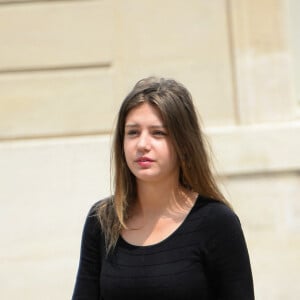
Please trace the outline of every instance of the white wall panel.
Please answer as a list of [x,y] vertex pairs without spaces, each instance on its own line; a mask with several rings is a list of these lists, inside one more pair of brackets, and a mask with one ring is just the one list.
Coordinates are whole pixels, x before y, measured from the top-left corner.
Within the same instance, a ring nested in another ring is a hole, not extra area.
[[36,72],[0,75],[0,138],[40,137],[50,135],[68,135],[92,133],[102,131],[110,131],[112,127],[112,123],[116,112],[113,100],[113,85],[112,72],[108,69],[102,69],[62,71],[58,72]]
[[45,2],[36,2],[17,5],[8,5],[0,6],[0,34],[1,38],[0,49],[0,71],[31,68],[52,68],[64,66],[70,66],[98,64],[110,64],[113,56],[112,48],[113,24],[111,5],[109,1],[52,1]]
[[6,142],[0,144],[0,180],[1,184],[0,193],[1,204],[0,215],[0,259],[1,263],[0,274],[1,287],[0,292],[0,299],[50,299],[70,299],[76,274],[79,257],[81,233],[86,215],[92,204],[110,194],[109,173],[109,164],[110,156],[109,149],[110,137],[86,137],[73,139],[58,139]]
[[245,124],[249,124],[262,123],[272,121],[286,121],[293,120],[295,116],[295,105],[291,90],[292,86],[291,75],[291,70],[287,35],[288,31],[287,24],[287,14],[284,3],[286,1],[270,0],[266,1],[256,0],[230,0],[230,11],[232,30],[236,88],[237,99],[240,123]]
[[[299,282],[300,254],[299,250],[300,244],[300,223],[299,204],[295,205],[299,201],[300,187],[300,177],[298,172],[287,172],[281,173],[276,173],[258,174],[231,177],[227,179],[226,184],[230,200],[236,212],[239,216],[247,240],[251,260],[254,280],[254,284],[257,300],[277,300],[286,299],[297,300],[300,292]],[[294,210],[293,216],[289,213]]]
[[225,0],[209,1],[192,0],[187,3],[180,1],[152,1],[124,0],[116,1],[115,10],[118,16],[118,46],[116,50],[117,65],[119,74],[119,102],[123,97],[125,92],[129,90],[137,80],[152,75],[175,78],[185,84],[192,94],[196,104],[208,125],[222,126],[235,123],[235,109],[233,91],[229,35]]
[[250,126],[246,126],[215,128],[209,128],[207,132],[213,148],[215,150],[216,164],[220,173],[225,175],[238,174],[246,174],[266,172],[296,171],[300,169],[300,122],[289,123],[269,124]]

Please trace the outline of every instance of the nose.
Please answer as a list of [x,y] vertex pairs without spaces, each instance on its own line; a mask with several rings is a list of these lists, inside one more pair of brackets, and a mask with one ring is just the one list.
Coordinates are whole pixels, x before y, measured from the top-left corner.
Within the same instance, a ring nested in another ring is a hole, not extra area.
[[139,136],[138,140],[137,145],[138,150],[141,151],[149,151],[151,147],[151,144],[149,134],[145,132],[144,132]]

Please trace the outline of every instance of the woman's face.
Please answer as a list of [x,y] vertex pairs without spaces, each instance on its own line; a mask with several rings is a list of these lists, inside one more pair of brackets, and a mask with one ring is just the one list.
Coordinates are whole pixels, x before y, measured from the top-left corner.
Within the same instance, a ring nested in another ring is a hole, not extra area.
[[149,182],[155,182],[173,179],[177,184],[179,173],[179,166],[177,156],[165,126],[162,121],[159,111],[154,107],[147,103],[143,103],[129,111],[125,121],[124,149],[127,165],[138,181]]

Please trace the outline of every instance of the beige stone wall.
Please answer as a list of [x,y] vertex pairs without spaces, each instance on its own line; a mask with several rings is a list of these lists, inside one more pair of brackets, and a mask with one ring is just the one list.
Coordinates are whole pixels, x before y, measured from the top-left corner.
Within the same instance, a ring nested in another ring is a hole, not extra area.
[[252,264],[257,300],[297,299],[300,292],[298,282],[300,243],[300,175],[300,129],[297,79],[299,75],[295,66],[300,56],[297,40],[297,0],[220,0],[204,1],[192,0],[187,4],[181,1],[96,0],[68,1],[0,1],[0,223],[1,299],[70,299],[78,263],[80,238],[84,219],[89,208],[94,202],[110,193],[109,172],[111,133],[118,107],[126,93],[138,79],[151,75],[173,77],[183,82],[191,91],[213,148],[218,172],[224,176],[224,190],[241,219],[248,243]]
[[[300,21],[299,17],[300,7],[300,2],[296,0],[288,0],[287,5],[288,19],[288,25],[290,28],[288,37],[289,41],[290,50],[291,56],[293,80],[294,81],[293,90],[296,99],[299,107],[300,107],[300,54],[299,56],[300,50],[300,41],[299,37],[300,31]],[[300,109],[298,109],[298,116],[300,116]]]

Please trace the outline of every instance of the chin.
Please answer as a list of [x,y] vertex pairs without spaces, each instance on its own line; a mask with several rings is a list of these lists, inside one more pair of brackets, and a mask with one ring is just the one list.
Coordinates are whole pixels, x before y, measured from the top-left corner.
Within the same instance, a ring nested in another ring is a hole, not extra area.
[[138,180],[146,182],[153,182],[160,181],[161,179],[161,177],[156,175],[146,175],[136,174],[137,181]]

